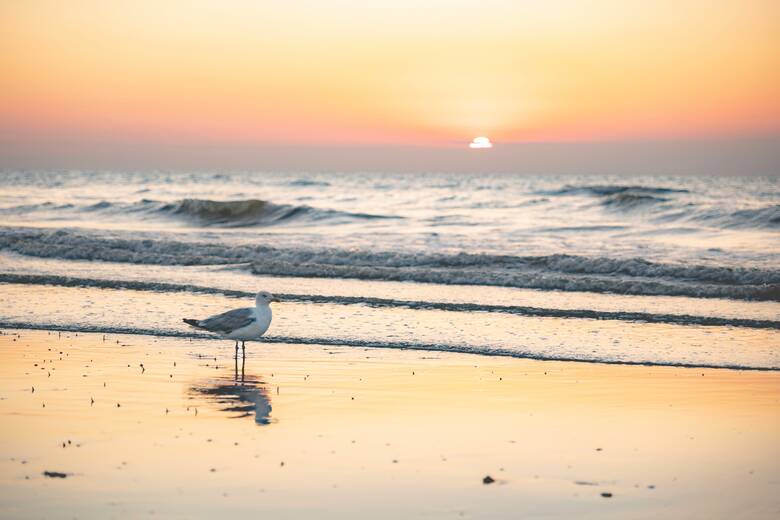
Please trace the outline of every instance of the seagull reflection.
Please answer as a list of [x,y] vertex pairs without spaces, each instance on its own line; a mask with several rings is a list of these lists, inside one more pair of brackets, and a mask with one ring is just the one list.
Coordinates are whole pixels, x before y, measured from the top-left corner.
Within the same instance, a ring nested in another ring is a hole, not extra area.
[[237,358],[233,378],[227,377],[211,380],[200,386],[192,386],[191,391],[198,394],[207,396],[210,401],[220,406],[220,411],[239,414],[232,417],[234,418],[253,417],[258,425],[269,425],[272,421],[270,416],[272,409],[269,394],[262,380],[254,376],[245,376],[245,364],[243,359],[240,372],[239,371]]

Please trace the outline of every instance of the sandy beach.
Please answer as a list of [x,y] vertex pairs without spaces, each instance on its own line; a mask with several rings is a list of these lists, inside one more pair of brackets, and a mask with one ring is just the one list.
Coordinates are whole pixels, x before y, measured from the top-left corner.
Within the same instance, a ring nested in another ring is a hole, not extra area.
[[439,352],[302,345],[250,344],[245,364],[234,362],[229,342],[156,337],[5,330],[0,340],[0,516],[11,518],[87,518],[247,516],[353,518],[433,518],[585,517],[593,518],[774,518],[780,510],[780,446],[780,376],[777,372],[634,366],[528,360]]

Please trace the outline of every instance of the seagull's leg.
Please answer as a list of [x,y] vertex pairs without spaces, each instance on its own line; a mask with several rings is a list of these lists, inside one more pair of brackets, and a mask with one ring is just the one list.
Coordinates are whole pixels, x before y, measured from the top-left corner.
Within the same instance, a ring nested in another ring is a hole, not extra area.
[[244,372],[246,357],[245,345],[245,341],[242,341],[242,381],[243,383],[244,376]]
[[238,340],[236,340],[235,345],[235,357],[237,360],[239,346],[238,345]]
[[237,358],[238,357],[234,358],[234,381],[238,382],[238,371]]

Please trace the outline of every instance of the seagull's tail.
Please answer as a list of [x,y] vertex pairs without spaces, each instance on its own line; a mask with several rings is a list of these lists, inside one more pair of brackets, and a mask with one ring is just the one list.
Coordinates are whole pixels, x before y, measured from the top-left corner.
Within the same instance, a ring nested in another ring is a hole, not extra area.
[[200,320],[184,318],[183,321],[188,324],[194,327],[198,328],[202,328],[200,325]]

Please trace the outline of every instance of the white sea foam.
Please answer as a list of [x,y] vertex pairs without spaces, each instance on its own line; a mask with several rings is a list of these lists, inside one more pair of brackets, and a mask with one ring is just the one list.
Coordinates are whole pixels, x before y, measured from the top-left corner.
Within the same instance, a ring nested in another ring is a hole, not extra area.
[[619,259],[566,255],[530,256],[363,251],[359,250],[305,247],[283,249],[267,246],[238,245],[164,240],[115,239],[61,229],[55,231],[21,228],[0,228],[0,249],[37,257],[159,265],[205,265],[246,263],[253,274],[419,282],[447,284],[481,285],[645,295],[667,295],[755,300],[780,300],[780,270],[655,263],[639,258]]

